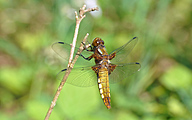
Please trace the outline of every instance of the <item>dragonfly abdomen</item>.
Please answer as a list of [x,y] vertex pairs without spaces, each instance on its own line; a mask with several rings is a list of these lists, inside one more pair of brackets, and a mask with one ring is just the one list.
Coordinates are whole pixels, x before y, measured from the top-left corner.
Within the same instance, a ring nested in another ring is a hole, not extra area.
[[108,71],[105,67],[104,69],[99,70],[98,75],[98,85],[101,97],[102,98],[105,105],[109,110],[111,108],[110,101],[111,101],[110,96],[109,80],[108,74]]

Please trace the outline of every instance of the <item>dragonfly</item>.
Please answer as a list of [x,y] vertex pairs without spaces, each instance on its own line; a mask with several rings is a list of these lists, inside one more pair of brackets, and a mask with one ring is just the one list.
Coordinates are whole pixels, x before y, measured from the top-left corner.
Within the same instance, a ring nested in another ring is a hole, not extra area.
[[[74,67],[69,75],[67,81],[66,79],[66,83],[81,87],[87,87],[97,85],[99,89],[100,95],[103,101],[105,106],[109,109],[111,108],[111,99],[109,83],[111,84],[119,82],[124,79],[128,77],[134,73],[140,70],[141,66],[140,63],[136,62],[127,63],[128,56],[136,44],[138,40],[137,36],[133,38],[126,43],[120,47],[116,49],[109,54],[108,54],[104,45],[104,41],[100,38],[96,37],[93,41],[91,45],[87,48],[80,54],[78,55],[80,56],[77,61]],[[57,42],[52,45],[52,48],[56,53],[67,61],[68,60],[71,46],[69,44],[62,42]],[[63,69],[58,73],[57,78],[61,80],[62,80],[63,77],[67,69]],[[77,52],[78,48],[75,48],[75,52]]]

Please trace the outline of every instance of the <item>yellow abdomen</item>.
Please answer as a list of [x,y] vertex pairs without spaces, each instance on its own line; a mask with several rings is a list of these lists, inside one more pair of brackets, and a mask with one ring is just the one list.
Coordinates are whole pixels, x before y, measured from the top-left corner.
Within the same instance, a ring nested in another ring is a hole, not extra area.
[[109,110],[111,108],[110,101],[111,101],[110,96],[109,81],[108,72],[107,68],[102,68],[104,69],[100,69],[98,73],[98,84],[101,97],[102,98],[105,105]]

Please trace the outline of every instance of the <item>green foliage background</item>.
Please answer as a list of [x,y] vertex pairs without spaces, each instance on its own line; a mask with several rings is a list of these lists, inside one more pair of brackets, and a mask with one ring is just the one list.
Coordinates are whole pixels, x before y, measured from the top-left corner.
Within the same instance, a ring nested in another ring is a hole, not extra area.
[[[192,0],[141,0],[98,0],[97,2],[102,14],[98,17],[94,17],[88,13],[86,17],[81,24],[78,39],[79,44],[86,33],[90,32],[89,41],[97,37],[101,37],[105,42],[106,48],[110,51],[122,45],[135,36],[139,38],[138,43],[130,55],[130,61],[135,61],[140,62],[142,66],[141,70],[126,80],[116,85],[111,85],[112,109],[108,110],[104,105],[100,97],[97,86],[84,88],[66,84],[60,95],[57,103],[50,118],[52,120],[108,120],[162,120],[166,119],[173,120],[186,120],[192,118],[192,52]],[[37,120],[44,119],[58,86],[60,81],[56,80],[56,75],[64,66],[61,59],[55,54],[51,48],[52,42],[61,41],[71,43],[74,34],[75,22],[74,11],[79,9],[83,5],[83,1],[73,0],[24,0],[1,0],[0,3],[0,120],[22,120],[26,119],[31,120]]]

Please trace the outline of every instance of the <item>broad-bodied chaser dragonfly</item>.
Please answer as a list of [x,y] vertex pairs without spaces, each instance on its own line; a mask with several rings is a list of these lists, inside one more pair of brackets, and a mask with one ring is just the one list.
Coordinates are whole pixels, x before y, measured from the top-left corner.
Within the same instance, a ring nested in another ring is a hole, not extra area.
[[[139,62],[126,63],[127,61],[128,55],[134,47],[138,41],[137,37],[135,37],[122,46],[113,51],[109,54],[107,52],[104,45],[104,41],[100,38],[97,37],[93,40],[92,45],[89,49],[87,47],[80,55],[76,63],[77,63],[78,66],[78,60],[80,65],[84,66],[84,61],[86,65],[87,64],[94,62],[90,60],[94,57],[95,61],[94,65],[86,67],[74,67],[71,72],[66,82],[76,86],[86,87],[91,86],[98,84],[98,86],[100,93],[102,99],[106,107],[110,110],[111,106],[110,101],[111,103],[110,92],[109,83],[115,83],[120,81],[126,78],[139,70],[141,66]],[[53,50],[59,55],[65,59],[67,60],[68,56],[69,56],[67,52],[66,53],[67,49],[69,53],[71,46],[70,45],[63,42],[57,42],[52,45]],[[65,73],[66,69],[62,69],[58,74],[58,78],[62,80],[63,77]],[[90,55],[86,57],[85,55]],[[76,48],[77,52],[78,48]]]

